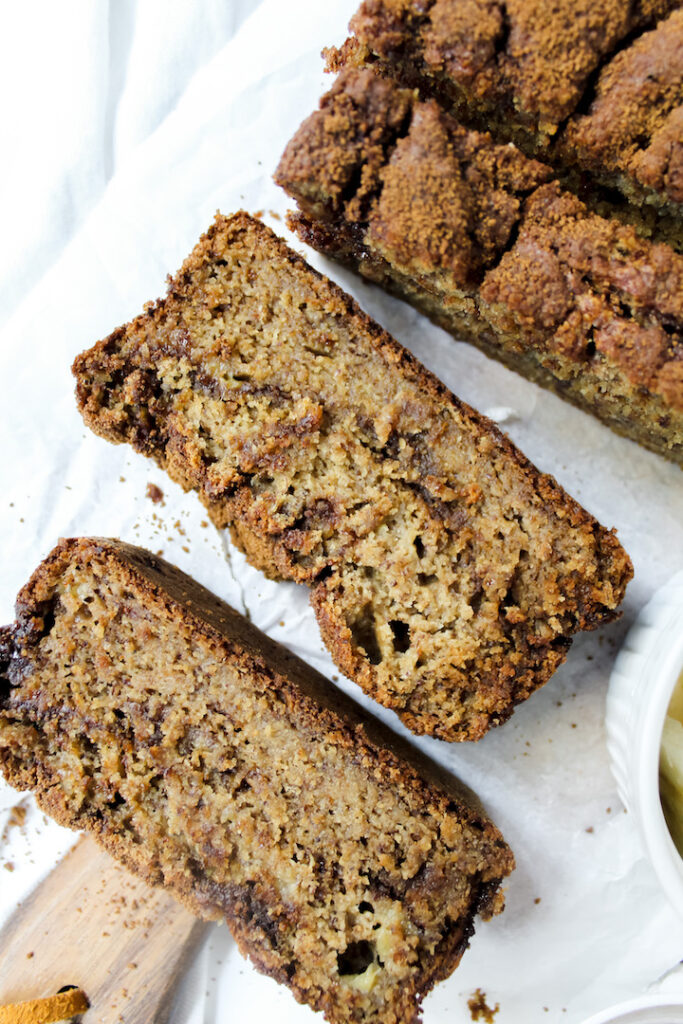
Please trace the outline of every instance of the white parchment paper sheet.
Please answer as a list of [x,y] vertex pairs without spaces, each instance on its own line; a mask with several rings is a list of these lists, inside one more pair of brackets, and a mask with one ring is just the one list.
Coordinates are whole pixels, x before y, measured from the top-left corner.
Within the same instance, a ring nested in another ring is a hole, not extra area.
[[[0,175],[5,232],[0,263],[0,350],[1,534],[0,621],[11,621],[15,594],[60,535],[110,534],[160,551],[331,678],[339,676],[323,647],[304,590],[264,580],[207,522],[198,500],[170,483],[153,465],[125,447],[115,448],[87,433],[76,411],[69,367],[74,356],[164,292],[165,273],[176,270],[216,211],[259,210],[281,234],[288,201],[270,179],[285,143],[328,84],[319,55],[322,46],[341,40],[356,0],[169,3],[60,4],[61,21],[47,14],[55,5],[28,2],[1,38],[12,81],[33,84],[17,90],[5,116],[13,146]],[[415,741],[477,790],[516,853],[518,868],[509,882],[505,914],[479,927],[459,970],[424,1002],[426,1023],[469,1021],[466,998],[479,986],[499,1008],[498,1024],[573,1023],[611,1003],[665,983],[683,996],[683,985],[671,971],[683,956],[683,926],[670,909],[639,846],[634,825],[618,801],[605,750],[604,699],[614,654],[637,611],[659,585],[683,565],[683,476],[678,468],[616,436],[600,424],[446,335],[415,312],[309,251],[305,256],[350,291],[368,311],[464,399],[498,420],[523,451],[607,525],[615,525],[636,566],[621,622],[575,642],[566,666],[505,725],[474,746]],[[180,996],[175,1023],[259,1020],[276,1011],[281,1023],[313,1021],[311,1012],[240,959],[226,929],[215,928]],[[19,796],[0,785],[0,913],[6,918],[72,841],[71,834],[46,821],[27,797],[25,826],[4,828]],[[154,505],[144,496],[149,481],[163,488],[164,505]],[[392,713],[373,709],[397,731],[405,731]],[[339,684],[367,705],[357,687],[342,678]],[[27,69],[24,61],[37,52],[40,58]]]

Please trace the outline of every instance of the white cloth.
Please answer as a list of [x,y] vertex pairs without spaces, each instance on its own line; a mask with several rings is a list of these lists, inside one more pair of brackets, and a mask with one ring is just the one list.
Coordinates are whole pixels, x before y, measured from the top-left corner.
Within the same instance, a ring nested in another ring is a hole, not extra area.
[[[0,416],[3,571],[0,577],[0,621],[10,621],[15,593],[61,534],[113,534],[158,550],[237,607],[247,606],[255,622],[333,678],[338,674],[321,644],[305,592],[293,585],[268,583],[212,529],[193,495],[184,495],[150,463],[126,448],[110,446],[85,430],[75,408],[69,365],[74,356],[164,291],[165,274],[176,270],[216,211],[259,210],[284,235],[283,213],[292,205],[270,179],[285,143],[327,85],[319,55],[322,46],[341,41],[356,0],[242,2],[161,0],[43,3],[27,0],[0,10],[0,58],[5,156],[0,166],[0,325]],[[509,882],[505,914],[480,926],[461,966],[425,1003],[426,1023],[470,1021],[466,998],[479,986],[500,1008],[496,1024],[577,1023],[610,1002],[643,992],[676,965],[683,954],[683,926],[668,907],[616,795],[604,743],[604,696],[615,652],[637,610],[669,575],[683,567],[683,477],[679,470],[451,338],[406,306],[311,252],[306,256],[352,292],[363,306],[466,400],[501,419],[515,442],[605,523],[615,526],[637,569],[621,623],[577,640],[565,667],[505,725],[474,746],[415,741],[477,789],[517,855],[518,868]],[[310,1012],[240,959],[225,929],[217,929],[203,951],[176,1009],[175,1024],[264,1018],[275,1006],[281,1022],[314,1020]],[[70,842],[70,836],[30,808],[24,829],[12,828],[0,843],[0,914],[6,917]],[[0,835],[17,795],[4,785],[0,789]],[[163,509],[144,497],[149,480],[165,491]],[[403,731],[393,714],[375,709],[393,728]],[[675,975],[667,983],[683,995],[683,985]],[[340,683],[367,705],[355,685]]]

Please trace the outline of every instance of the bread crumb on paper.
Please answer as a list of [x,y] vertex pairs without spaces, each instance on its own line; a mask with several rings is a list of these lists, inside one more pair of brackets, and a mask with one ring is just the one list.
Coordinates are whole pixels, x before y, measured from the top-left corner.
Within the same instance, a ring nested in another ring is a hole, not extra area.
[[147,484],[146,493],[146,497],[150,499],[155,504],[163,503],[164,493],[162,489],[157,485],[151,482]]
[[495,1014],[497,1014],[500,1008],[499,1002],[492,1009],[486,1002],[486,994],[478,987],[467,1002],[472,1021],[483,1021],[487,1024],[493,1024]]

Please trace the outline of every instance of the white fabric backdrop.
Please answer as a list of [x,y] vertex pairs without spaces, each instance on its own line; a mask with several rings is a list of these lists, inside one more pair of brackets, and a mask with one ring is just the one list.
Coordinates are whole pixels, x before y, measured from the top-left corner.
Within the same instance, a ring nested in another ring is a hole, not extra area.
[[[235,2],[163,0],[64,0],[59,4],[31,1],[0,8],[0,74],[4,159],[0,164],[0,385],[2,573],[0,577],[0,621],[10,621],[15,593],[61,534],[114,534],[158,550],[214,590],[331,677],[338,673],[321,645],[305,593],[293,585],[267,583],[213,528],[203,528],[201,508],[140,457],[87,434],[75,410],[69,366],[73,356],[163,292],[165,273],[175,270],[217,210],[259,209],[281,234],[288,202],[269,177],[286,142],[327,84],[319,54],[322,46],[342,39],[356,0]],[[683,994],[683,983],[671,972],[683,954],[683,927],[670,910],[642,854],[633,825],[618,803],[604,745],[604,697],[614,653],[638,609],[664,580],[683,565],[683,479],[680,470],[612,434],[600,424],[450,338],[405,306],[310,252],[306,257],[352,292],[362,305],[465,399],[500,421],[523,450],[608,525],[615,525],[637,568],[621,623],[577,640],[567,665],[503,727],[475,746],[419,743],[478,790],[515,851],[519,865],[508,887],[506,914],[479,929],[459,970],[425,1001],[426,1023],[469,1021],[466,998],[478,986],[500,1005],[498,1024],[575,1023],[605,1005],[664,983]],[[175,1022],[260,1019],[273,1010],[285,1022],[313,1020],[311,1012],[241,961],[225,929],[215,930],[183,992]],[[0,785],[0,916],[7,916],[71,841],[70,834],[43,820],[29,799],[26,827],[4,830],[17,793]],[[150,480],[164,488],[167,506],[157,509],[143,496]],[[378,714],[400,732],[396,717],[380,709]],[[351,683],[340,684],[367,703]]]

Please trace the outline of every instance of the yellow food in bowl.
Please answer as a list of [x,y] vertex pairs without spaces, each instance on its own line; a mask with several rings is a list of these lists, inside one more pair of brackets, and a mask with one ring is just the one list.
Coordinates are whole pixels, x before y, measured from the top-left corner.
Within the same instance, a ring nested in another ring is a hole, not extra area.
[[669,830],[679,852],[683,857],[683,672],[678,679],[670,701],[663,727],[660,754],[659,777],[662,806]]

